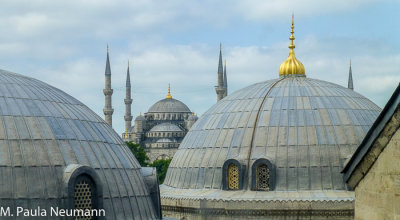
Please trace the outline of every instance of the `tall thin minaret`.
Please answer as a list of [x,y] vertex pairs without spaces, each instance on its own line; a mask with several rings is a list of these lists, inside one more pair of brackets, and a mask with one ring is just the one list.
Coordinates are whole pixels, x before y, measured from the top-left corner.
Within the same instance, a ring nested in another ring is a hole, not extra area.
[[228,88],[227,81],[226,66],[226,60],[224,60],[224,74],[223,78],[224,84],[224,96],[225,98],[228,94]]
[[348,88],[352,90],[354,90],[353,83],[352,72],[351,63],[351,59],[350,61],[349,73],[348,84]]
[[222,45],[220,42],[220,52],[219,57],[218,74],[218,84],[215,89],[216,89],[217,99],[217,101],[220,101],[224,96],[225,91],[224,88],[223,70],[222,61]]
[[105,96],[105,106],[103,110],[105,116],[105,120],[112,128],[112,115],[114,110],[112,107],[112,101],[111,97],[113,93],[113,89],[111,89],[111,71],[109,59],[109,48],[107,44],[107,56],[105,72],[105,88],[103,91],[103,92]]
[[132,98],[131,97],[131,85],[130,78],[129,65],[129,61],[128,59],[128,64],[126,82],[126,98],[124,99],[125,107],[125,113],[124,117],[125,123],[125,138],[128,138],[128,134],[129,130],[131,127],[132,118],[131,111]]

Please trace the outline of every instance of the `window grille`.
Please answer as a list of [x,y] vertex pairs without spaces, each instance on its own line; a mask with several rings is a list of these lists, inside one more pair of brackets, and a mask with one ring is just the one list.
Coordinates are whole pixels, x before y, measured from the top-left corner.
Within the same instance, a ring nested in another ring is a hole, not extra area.
[[227,181],[228,179],[228,189],[234,190],[239,189],[239,170],[238,166],[232,163],[228,167],[228,173],[227,171],[228,176]]
[[269,191],[270,189],[269,183],[270,177],[270,172],[267,165],[265,164],[263,164],[257,167],[256,175],[257,173],[256,180],[256,186],[257,190],[265,191]]
[[[85,178],[81,178],[76,184],[75,186],[74,199],[75,209],[86,210],[92,210],[93,208],[93,193],[92,184],[90,180]],[[75,216],[77,220],[89,220],[93,219],[92,216]]]

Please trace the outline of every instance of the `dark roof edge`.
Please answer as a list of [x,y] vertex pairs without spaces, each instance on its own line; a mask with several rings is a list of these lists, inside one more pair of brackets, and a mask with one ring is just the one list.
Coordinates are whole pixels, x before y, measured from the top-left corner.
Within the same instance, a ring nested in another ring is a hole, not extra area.
[[346,182],[348,181],[358,165],[369,151],[372,147],[375,141],[379,136],[385,127],[386,124],[390,121],[400,102],[400,82],[396,89],[382,111],[374,123],[371,127],[363,140],[341,172],[344,173],[344,178]]

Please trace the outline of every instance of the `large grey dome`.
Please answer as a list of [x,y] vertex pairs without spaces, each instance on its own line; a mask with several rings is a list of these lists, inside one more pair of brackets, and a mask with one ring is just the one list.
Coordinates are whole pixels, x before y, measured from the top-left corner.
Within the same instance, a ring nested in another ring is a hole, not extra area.
[[104,207],[107,219],[155,219],[156,215],[148,190],[141,175],[140,165],[116,132],[97,115],[82,103],[64,92],[38,80],[6,71],[0,70],[0,191],[0,207],[10,207],[14,211],[18,205],[28,209],[57,207],[64,208],[74,208],[74,186],[80,177],[91,183],[86,186],[92,190],[93,200],[99,209]]
[[148,112],[149,113],[191,113],[190,109],[182,102],[176,99],[170,98],[166,98],[157,102],[151,106]]
[[[223,189],[223,164],[230,159],[238,160],[244,168],[243,189],[250,190],[252,182],[252,175],[251,166],[258,158],[264,158],[270,162],[275,169],[276,175],[273,179],[276,191],[329,190],[347,190],[341,172],[347,157],[352,154],[361,141],[381,110],[377,105],[361,95],[351,90],[329,82],[302,77],[288,77],[266,81],[252,85],[235,92],[220,101],[203,114],[193,126],[182,142],[169,167],[162,191],[162,197],[173,197],[185,192],[175,192],[175,189]],[[239,193],[233,194],[228,191],[225,196],[235,196],[239,198],[251,198],[257,194],[248,194],[247,197]],[[224,194],[205,192],[197,194],[222,198]],[[195,192],[186,192],[188,196]]]

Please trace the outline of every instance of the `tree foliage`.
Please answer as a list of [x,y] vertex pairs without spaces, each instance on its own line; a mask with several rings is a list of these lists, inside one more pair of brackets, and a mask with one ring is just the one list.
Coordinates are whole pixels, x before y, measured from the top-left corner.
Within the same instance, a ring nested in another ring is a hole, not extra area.
[[158,160],[152,161],[154,162],[150,164],[151,167],[155,167],[157,171],[158,178],[159,184],[162,184],[166,176],[167,170],[172,159],[162,159]]
[[135,144],[132,142],[126,142],[127,145],[138,161],[142,167],[155,167],[157,171],[158,178],[159,184],[162,184],[166,176],[167,170],[172,159],[162,159],[153,161],[153,163],[149,163],[149,158],[146,153],[144,148],[139,145],[140,144]]
[[145,167],[149,165],[148,163],[149,159],[149,158],[146,153],[143,147],[142,147],[138,144],[136,144],[132,142],[126,142],[127,145],[138,161],[142,167]]

